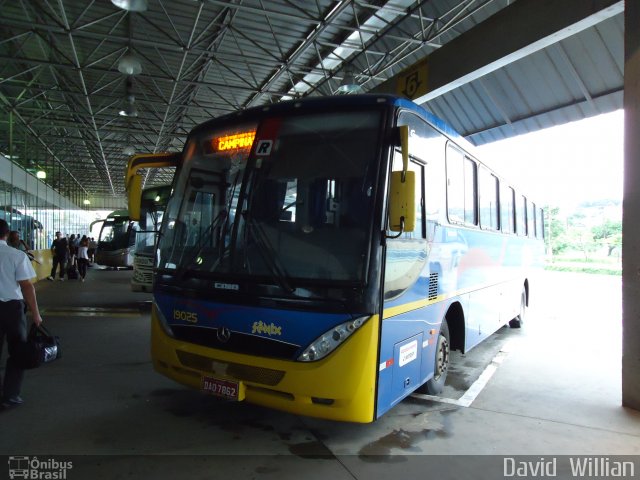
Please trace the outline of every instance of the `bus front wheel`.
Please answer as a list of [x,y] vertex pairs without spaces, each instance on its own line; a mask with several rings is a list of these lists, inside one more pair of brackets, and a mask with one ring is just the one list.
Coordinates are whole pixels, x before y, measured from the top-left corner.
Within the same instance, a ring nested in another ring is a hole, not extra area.
[[447,375],[450,361],[450,336],[447,321],[443,319],[437,341],[435,356],[434,373],[433,377],[426,382],[418,391],[432,395],[440,394],[443,390]]

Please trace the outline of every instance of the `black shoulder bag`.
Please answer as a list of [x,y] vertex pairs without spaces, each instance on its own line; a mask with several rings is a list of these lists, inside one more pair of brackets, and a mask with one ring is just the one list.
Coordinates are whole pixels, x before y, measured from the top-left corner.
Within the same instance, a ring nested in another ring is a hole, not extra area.
[[32,369],[61,358],[62,354],[60,344],[59,337],[52,335],[43,325],[37,326],[33,323],[26,341],[19,348],[15,355],[19,366],[24,369]]

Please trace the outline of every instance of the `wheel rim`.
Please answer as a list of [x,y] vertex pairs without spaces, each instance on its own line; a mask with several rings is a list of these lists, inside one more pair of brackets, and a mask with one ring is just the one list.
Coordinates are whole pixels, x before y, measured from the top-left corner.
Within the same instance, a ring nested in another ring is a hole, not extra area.
[[436,360],[435,368],[434,377],[436,381],[440,379],[443,375],[445,375],[448,369],[449,359],[449,346],[447,338],[444,335],[440,334],[438,340]]

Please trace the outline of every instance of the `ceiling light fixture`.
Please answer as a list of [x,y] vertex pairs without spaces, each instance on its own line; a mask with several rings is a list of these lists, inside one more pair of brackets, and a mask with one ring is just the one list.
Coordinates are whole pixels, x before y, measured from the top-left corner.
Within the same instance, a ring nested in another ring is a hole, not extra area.
[[46,179],[47,174],[46,173],[45,171],[41,170],[40,170],[36,172],[36,178],[41,179]]
[[123,149],[123,154],[129,156],[134,155],[136,152],[135,148],[133,146],[129,145]]
[[357,82],[355,78],[354,71],[353,67],[349,65],[345,67],[344,72],[344,76],[342,80],[338,89],[338,92],[344,94],[349,94],[357,92],[361,90],[360,86]]
[[90,203],[90,200],[86,199],[84,201],[83,199],[83,204],[86,205],[90,205],[91,201]]
[[147,10],[147,0],[110,0],[114,5],[124,10],[134,12],[142,12]]
[[118,70],[122,73],[128,75],[139,75],[142,71],[142,66],[140,60],[133,52],[129,51],[119,60],[118,66]]
[[138,113],[137,109],[135,106],[135,96],[132,94],[127,95],[125,104],[123,108],[119,111],[119,115],[123,116],[132,117],[137,117]]

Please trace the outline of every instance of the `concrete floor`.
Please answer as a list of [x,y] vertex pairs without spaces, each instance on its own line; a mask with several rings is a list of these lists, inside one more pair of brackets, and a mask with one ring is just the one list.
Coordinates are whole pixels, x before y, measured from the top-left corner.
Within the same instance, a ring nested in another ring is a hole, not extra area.
[[[441,478],[504,478],[505,456],[529,455],[525,460],[557,459],[557,478],[571,478],[567,455],[634,455],[635,474],[640,476],[640,413],[621,407],[620,380],[621,336],[620,277],[545,272],[533,288],[529,321],[523,330],[502,328],[483,345],[463,356],[458,355],[442,400],[420,396],[407,399],[371,425],[344,424],[295,416],[242,403],[229,403],[189,390],[153,372],[149,359],[149,295],[129,292],[130,271],[90,270],[87,282],[39,282],[37,292],[45,321],[64,344],[64,359],[27,373],[23,389],[26,405],[0,414],[0,455],[73,461],[66,479],[92,478],[302,478],[363,479],[374,478],[431,478],[431,473]],[[470,398],[467,391],[489,363],[497,369],[468,407],[461,399]]]

